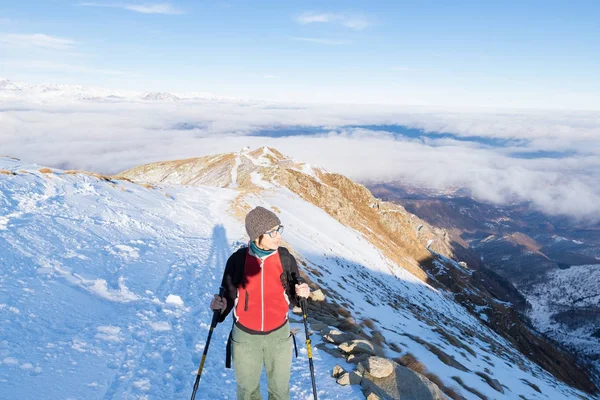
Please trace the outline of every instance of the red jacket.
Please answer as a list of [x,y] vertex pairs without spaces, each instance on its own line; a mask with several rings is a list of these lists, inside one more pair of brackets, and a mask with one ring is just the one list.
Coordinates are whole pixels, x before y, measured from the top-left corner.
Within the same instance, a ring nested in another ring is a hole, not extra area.
[[[283,326],[287,320],[290,301],[288,295],[294,286],[290,275],[297,274],[297,265],[293,256],[289,255],[290,264],[288,274],[284,273],[279,250],[272,253],[262,260],[256,256],[247,248],[234,253],[228,261],[223,279],[222,286],[226,289],[227,307],[226,312],[221,315],[220,321],[224,320],[227,314],[233,309],[236,323],[243,329],[251,333],[266,334]],[[235,267],[241,263],[240,257],[244,257],[244,266],[243,271]],[[236,263],[236,258],[240,261]]]

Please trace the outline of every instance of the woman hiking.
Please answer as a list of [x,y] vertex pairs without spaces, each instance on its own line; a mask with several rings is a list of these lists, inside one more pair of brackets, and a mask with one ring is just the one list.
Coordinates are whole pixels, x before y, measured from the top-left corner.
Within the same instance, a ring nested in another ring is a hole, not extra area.
[[289,386],[292,354],[292,337],[288,320],[288,311],[291,304],[296,306],[298,297],[308,298],[310,290],[306,283],[299,284],[297,279],[299,275],[296,261],[286,248],[280,247],[282,236],[283,226],[276,214],[262,207],[256,207],[247,214],[245,221],[246,230],[249,236],[249,245],[237,251],[228,258],[221,285],[225,290],[223,297],[215,295],[210,304],[210,308],[214,311],[220,310],[219,322],[223,321],[232,309],[234,314],[234,322],[227,349],[231,347],[234,371],[237,384],[237,400],[261,400],[260,381],[263,365],[266,370],[268,385],[269,400],[289,400],[290,396]]

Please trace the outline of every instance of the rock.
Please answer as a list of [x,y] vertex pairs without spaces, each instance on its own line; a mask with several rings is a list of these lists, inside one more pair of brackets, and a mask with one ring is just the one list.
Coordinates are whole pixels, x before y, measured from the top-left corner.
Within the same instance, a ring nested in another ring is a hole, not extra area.
[[337,318],[329,316],[321,316],[320,319],[320,321],[328,325],[329,326],[336,326],[339,324]]
[[310,324],[312,330],[317,331],[322,331],[323,329],[327,328],[327,325],[325,323],[318,321],[317,321]]
[[312,292],[311,292],[310,296],[311,300],[316,301],[323,301],[325,300],[325,296],[321,289],[319,289]]
[[331,355],[338,358],[345,358],[345,355],[340,349],[336,348],[332,348],[327,345],[327,344],[323,343],[319,343],[314,347],[326,352]]
[[356,339],[340,344],[338,347],[343,351],[350,354],[365,353],[372,355],[375,355],[375,348],[372,343],[366,340],[360,339]]
[[358,374],[354,371],[350,372],[346,372],[344,373],[338,378],[336,382],[341,385],[344,386],[348,385],[348,384],[352,385],[356,385],[361,384],[362,378],[362,376]]
[[340,365],[336,364],[333,369],[332,373],[332,377],[333,377],[337,379],[338,378],[346,372]]
[[373,393],[381,399],[387,400],[392,399],[434,400],[447,400],[446,395],[432,382],[424,376],[392,361],[393,371],[389,376],[382,378],[377,378],[373,376],[366,370],[360,383],[364,393]]
[[323,334],[323,338],[327,341],[331,343],[338,344],[338,345],[351,340],[354,339],[354,335],[347,334],[335,329],[331,329],[329,330]]
[[376,378],[384,378],[392,374],[394,370],[393,362],[383,357],[375,357],[371,356],[366,361],[366,368],[370,375]]
[[369,354],[350,354],[347,359],[347,361],[354,364],[359,364],[359,366],[361,362],[366,360],[369,358]]

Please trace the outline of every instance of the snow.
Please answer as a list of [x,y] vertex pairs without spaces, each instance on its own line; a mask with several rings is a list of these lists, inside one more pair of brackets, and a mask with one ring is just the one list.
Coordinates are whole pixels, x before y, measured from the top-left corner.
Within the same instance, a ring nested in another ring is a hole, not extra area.
[[[150,189],[124,181],[106,182],[90,176],[65,174],[58,170],[51,174],[40,174],[39,167],[0,157],[0,169],[28,172],[10,176],[0,175],[0,266],[0,384],[3,398],[38,399],[42,387],[45,398],[171,399],[189,397],[206,340],[212,315],[208,307],[213,294],[217,293],[226,260],[238,244],[246,241],[243,222],[232,217],[231,204],[241,194],[236,190],[194,186],[168,186]],[[348,303],[356,320],[373,319],[389,343],[397,343],[404,352],[411,352],[446,383],[456,387],[450,377],[455,375],[490,398],[568,399],[576,392],[512,350],[510,344],[445,295],[396,265],[355,231],[343,225],[321,209],[305,201],[285,188],[273,186],[260,175],[252,178],[270,185],[268,192],[247,194],[243,202],[277,209],[285,227],[285,244],[306,266],[305,271],[311,279]],[[236,399],[234,372],[223,367],[231,320],[215,328],[196,399]],[[322,339],[316,334],[311,336],[319,400],[365,398],[357,386],[339,386],[330,375],[335,363],[347,369],[354,367],[317,348]],[[312,399],[312,393],[303,324],[297,316],[290,315],[292,328],[298,328],[299,357],[293,360],[291,382],[292,399]],[[438,347],[474,372],[492,368],[492,376],[509,387],[502,396],[473,373],[460,371],[445,364],[424,346],[405,336],[411,334]],[[450,345],[434,329],[438,325],[477,352],[476,358]],[[541,395],[519,379],[526,379],[542,389]],[[384,348],[388,357],[400,356],[394,350]],[[524,369],[507,366],[520,359]],[[470,400],[474,396],[463,389],[460,393]],[[389,299],[397,299],[397,309],[388,304]],[[266,399],[266,385],[263,373],[262,392]],[[492,348],[505,349],[494,354]]]
[[263,179],[263,175],[259,172],[253,171],[251,174],[251,182],[255,185],[261,188],[266,189],[271,189],[276,187],[276,186],[269,182]]
[[177,306],[184,306],[184,303],[180,296],[169,294],[165,302],[168,304],[171,304]]
[[234,167],[232,168],[231,173],[231,182],[230,187],[232,188],[236,188],[237,186],[237,182],[238,170],[241,164],[241,159],[240,154],[236,154]]

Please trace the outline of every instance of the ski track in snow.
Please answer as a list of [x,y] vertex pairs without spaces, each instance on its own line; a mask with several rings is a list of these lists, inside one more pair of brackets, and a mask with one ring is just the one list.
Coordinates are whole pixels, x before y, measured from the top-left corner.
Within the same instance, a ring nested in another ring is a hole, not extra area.
[[[123,181],[107,182],[85,175],[41,174],[38,168],[0,157],[0,169],[29,170],[16,176],[0,176],[0,398],[38,399],[41,393],[48,399],[189,399],[212,317],[208,307],[212,294],[217,292],[225,262],[236,244],[246,241],[242,224],[228,215],[229,202],[239,193],[233,190],[198,187],[174,187],[149,189]],[[459,387],[448,377],[457,376],[490,398],[515,398],[521,393],[529,399],[571,399],[573,391],[527,360],[523,371],[512,360],[519,356],[509,351],[505,356],[494,355],[491,346],[511,347],[443,293],[431,288],[389,261],[356,232],[339,224],[323,211],[301,200],[284,188],[273,188],[268,195],[247,197],[251,205],[277,206],[286,227],[285,239],[302,261],[322,275],[307,273],[329,291],[344,296],[358,321],[368,318],[376,320],[387,340],[410,352],[449,385]],[[236,399],[234,371],[224,369],[225,347],[231,324],[231,317],[215,329],[196,399]],[[322,341],[316,333],[312,338],[319,399],[363,399],[359,386],[339,386],[330,375],[335,363],[350,371],[354,367],[314,347]],[[292,363],[291,389],[292,399],[313,399],[303,326],[298,316],[291,315],[300,354]],[[437,357],[405,334],[410,334],[436,345],[474,372],[486,369],[507,388],[502,396],[473,373],[465,373],[441,363]],[[408,309],[422,306],[422,314],[439,320],[445,328],[478,352],[476,358],[447,344],[443,338]],[[381,302],[397,294],[402,303],[398,311]],[[489,342],[463,335],[466,328],[474,330]],[[519,379],[526,379],[542,388],[541,395]],[[267,397],[264,373],[261,392]],[[388,357],[400,355],[387,348]],[[465,397],[474,398],[470,392],[460,390]]]

